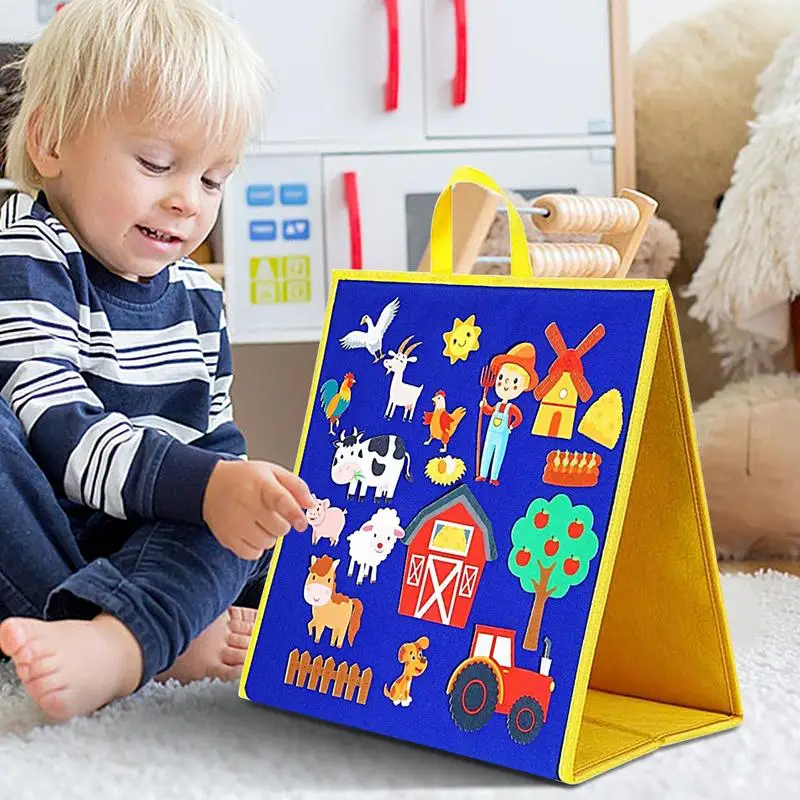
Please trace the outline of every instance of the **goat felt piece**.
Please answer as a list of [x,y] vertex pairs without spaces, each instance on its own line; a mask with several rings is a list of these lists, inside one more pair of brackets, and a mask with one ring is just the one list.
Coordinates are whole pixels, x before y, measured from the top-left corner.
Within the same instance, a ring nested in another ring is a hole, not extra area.
[[[445,192],[437,205],[432,232],[432,275],[335,272],[296,468],[317,496],[348,510],[340,545],[294,534],[281,541],[271,566],[240,688],[241,698],[567,783],[579,783],[664,745],[738,726],[742,712],[701,479],[672,296],[665,281],[531,279],[518,264],[511,277],[459,275],[438,268]],[[610,441],[594,486],[551,486],[542,480],[543,466],[553,449],[595,453],[598,444],[580,430],[580,420],[594,401],[615,389],[623,407],[621,434]],[[398,363],[411,408],[390,408],[391,374],[367,352],[345,351],[339,341],[369,309],[379,309],[396,297],[400,307],[385,335],[384,353]],[[425,477],[427,463],[440,455],[422,418],[442,389],[448,407],[468,409],[448,444],[448,455],[463,460],[467,471],[444,489]],[[364,528],[379,504],[396,510],[404,535],[373,555],[380,577],[358,581],[345,536]],[[285,679],[287,658],[294,649],[370,669],[374,685],[365,703],[356,703],[360,677],[342,673],[333,692],[313,691],[322,674],[311,669],[306,686]],[[329,422],[316,402],[320,376],[350,371],[359,373],[347,424],[330,435]],[[425,671],[410,676],[407,703],[395,705],[383,692],[398,676],[398,648],[427,636]],[[442,334],[474,312],[481,327],[480,349],[455,365],[442,358]],[[535,359],[537,378],[542,381],[557,358],[568,367],[536,397],[523,369],[490,362],[513,349]],[[481,480],[478,417],[483,416],[482,443],[493,441],[492,457],[500,460],[497,482]],[[584,353],[574,351],[599,324],[605,330]],[[512,429],[502,407],[517,405],[523,420]],[[534,419],[546,404],[548,426],[533,435]],[[397,345],[419,343],[410,357]],[[463,179],[488,180],[470,170]],[[481,415],[484,399],[496,411]]]

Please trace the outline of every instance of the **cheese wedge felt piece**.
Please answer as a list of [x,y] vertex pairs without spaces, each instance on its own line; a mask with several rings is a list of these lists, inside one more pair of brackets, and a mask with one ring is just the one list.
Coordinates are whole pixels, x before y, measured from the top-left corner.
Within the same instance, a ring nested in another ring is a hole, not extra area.
[[578,427],[579,432],[596,442],[609,449],[614,449],[621,433],[623,420],[622,400],[620,392],[615,389],[611,389],[599,397],[586,411]]

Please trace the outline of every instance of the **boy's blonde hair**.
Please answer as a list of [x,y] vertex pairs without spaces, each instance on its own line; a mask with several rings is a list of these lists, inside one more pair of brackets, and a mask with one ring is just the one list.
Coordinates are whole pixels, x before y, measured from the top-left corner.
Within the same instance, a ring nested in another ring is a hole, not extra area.
[[517,364],[507,362],[502,364],[500,369],[505,370],[513,375],[517,375],[524,378],[526,388],[531,384],[531,377],[527,370],[521,366]]
[[41,178],[27,151],[26,141],[31,123],[38,124],[42,148],[50,150],[80,135],[90,122],[124,110],[135,97],[146,103],[147,121],[157,126],[203,121],[209,140],[241,147],[261,121],[263,93],[270,87],[263,63],[228,17],[200,0],[71,0],[50,22],[24,57],[15,66],[20,70],[21,105],[11,125],[7,141],[7,176],[22,190],[34,195],[42,187]]

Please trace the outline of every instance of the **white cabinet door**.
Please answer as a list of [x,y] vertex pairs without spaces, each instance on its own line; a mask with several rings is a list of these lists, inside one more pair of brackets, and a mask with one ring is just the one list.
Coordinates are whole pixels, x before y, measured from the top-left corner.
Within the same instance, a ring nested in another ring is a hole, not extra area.
[[258,139],[267,143],[300,142],[372,141],[386,137],[396,142],[423,136],[421,0],[336,0],[332,2],[310,0],[227,0],[227,11],[240,22],[247,36],[266,62],[274,84],[274,92],[268,97],[264,130]]
[[472,165],[488,174],[505,189],[515,190],[527,198],[546,192],[575,192],[598,195],[613,195],[613,154],[610,148],[542,149],[349,155],[323,157],[323,166],[326,265],[329,271],[361,267],[366,270],[415,270],[429,241],[431,218],[435,202],[456,166]]
[[44,25],[55,13],[56,0],[31,0],[25,3],[21,3],[17,0],[0,0],[0,41],[10,44],[15,43],[29,43],[35,40],[41,32]]
[[612,98],[610,69],[609,0],[424,0],[425,40],[426,127],[429,137],[556,136],[612,132]]
[[223,242],[229,330],[233,342],[315,341],[319,336],[327,295],[323,245],[321,181],[321,157],[316,155],[288,156],[269,156],[247,155],[226,188],[223,212]]

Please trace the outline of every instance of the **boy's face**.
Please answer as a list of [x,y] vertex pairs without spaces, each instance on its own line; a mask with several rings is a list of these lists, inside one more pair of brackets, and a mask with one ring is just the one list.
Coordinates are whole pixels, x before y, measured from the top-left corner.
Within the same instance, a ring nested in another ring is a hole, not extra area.
[[527,388],[529,384],[529,379],[526,373],[522,369],[518,368],[514,365],[505,364],[500,367],[495,383],[495,389],[496,393],[502,400],[506,401],[514,399],[522,394]]
[[153,276],[170,263],[194,251],[208,235],[216,220],[221,200],[222,185],[235,166],[238,150],[206,145],[200,125],[157,131],[121,117],[93,125],[75,141],[63,143],[57,155],[52,157],[48,175],[41,169],[46,194],[50,205],[79,243],[110,270],[131,280]]

